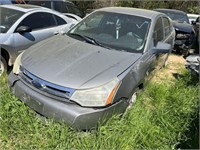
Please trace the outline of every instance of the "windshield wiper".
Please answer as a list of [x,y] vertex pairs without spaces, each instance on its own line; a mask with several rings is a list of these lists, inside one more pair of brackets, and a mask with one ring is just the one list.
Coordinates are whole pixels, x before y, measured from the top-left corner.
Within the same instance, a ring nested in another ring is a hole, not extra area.
[[78,36],[85,40],[86,42],[99,46],[109,49],[113,49],[109,47],[108,47],[97,41],[93,38],[83,35],[75,33],[70,33],[71,35]]

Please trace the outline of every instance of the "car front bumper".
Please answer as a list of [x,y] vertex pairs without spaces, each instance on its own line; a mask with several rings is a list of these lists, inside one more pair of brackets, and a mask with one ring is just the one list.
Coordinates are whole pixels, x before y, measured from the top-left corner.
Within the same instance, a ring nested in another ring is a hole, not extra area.
[[116,103],[104,108],[91,108],[81,107],[80,105],[73,103],[68,103],[53,99],[36,91],[21,81],[12,71],[9,76],[9,85],[11,90],[14,94],[17,97],[34,110],[40,114],[46,117],[55,119],[57,121],[63,121],[75,128],[84,130],[86,129],[90,129],[97,126],[99,122],[100,123],[104,122],[114,114],[118,114],[123,113],[126,109],[128,105],[128,101],[124,100],[122,100]]

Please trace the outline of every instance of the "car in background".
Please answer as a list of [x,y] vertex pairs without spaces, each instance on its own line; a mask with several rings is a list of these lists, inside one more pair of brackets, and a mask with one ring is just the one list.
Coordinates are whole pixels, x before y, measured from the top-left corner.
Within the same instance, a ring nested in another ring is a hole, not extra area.
[[189,51],[193,46],[195,41],[195,38],[196,34],[192,26],[189,22],[189,20],[187,14],[184,12],[179,10],[167,9],[155,9],[155,11],[161,12],[167,15],[172,19],[174,28],[175,28],[176,34],[176,38],[174,48],[174,50],[178,53],[184,54],[185,56],[188,55]]
[[13,4],[25,4],[29,1],[27,0],[0,0],[0,5],[4,5]]
[[74,27],[65,35],[57,35],[41,42],[31,47],[17,58],[13,70],[9,76],[9,84],[12,92],[25,103],[41,115],[58,120],[64,121],[73,127],[80,129],[89,129],[97,126],[98,122],[104,121],[113,115],[122,113],[135,102],[137,90],[143,87],[150,78],[154,70],[158,70],[165,65],[174,43],[175,36],[175,32],[170,19],[167,15],[157,12],[148,10],[132,8],[109,7],[98,10],[89,15]]
[[65,16],[58,12],[45,8],[37,6],[25,5],[1,5],[0,8],[1,15],[0,16],[0,54],[0,75],[7,70],[7,66],[12,66],[16,58],[21,52],[29,47],[34,44],[61,32],[67,32],[71,27],[78,22],[72,19]]
[[[74,14],[80,17],[81,18],[83,18],[85,16],[84,12],[80,11],[76,5],[72,2],[67,0],[47,0],[49,1],[41,0],[42,1],[36,0],[30,0],[29,3],[29,4],[34,5],[36,5],[49,8],[65,14]],[[74,19],[76,19],[75,17]]]
[[11,0],[0,0],[0,5],[5,5],[12,4]]
[[199,76],[200,66],[200,56],[198,55],[188,55],[190,56],[186,57],[186,61],[185,65],[186,69],[187,69],[193,74],[195,74]]
[[63,13],[63,15],[64,15],[75,20],[79,22],[83,19],[82,18],[74,14],[68,13]]
[[197,21],[195,20],[197,19],[199,15],[197,14],[187,14],[187,15],[189,19],[190,24],[192,24],[193,21]]

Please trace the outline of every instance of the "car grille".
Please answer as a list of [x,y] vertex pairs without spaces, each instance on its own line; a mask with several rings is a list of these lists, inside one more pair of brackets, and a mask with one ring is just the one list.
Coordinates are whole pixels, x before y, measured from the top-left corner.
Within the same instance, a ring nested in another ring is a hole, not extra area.
[[48,82],[39,78],[32,74],[23,67],[22,66],[20,67],[21,73],[20,72],[19,76],[23,82],[24,82],[36,90],[40,93],[45,95],[47,94],[52,97],[63,101],[68,101],[69,103],[69,98],[71,97],[75,90],[74,89],[61,86]]

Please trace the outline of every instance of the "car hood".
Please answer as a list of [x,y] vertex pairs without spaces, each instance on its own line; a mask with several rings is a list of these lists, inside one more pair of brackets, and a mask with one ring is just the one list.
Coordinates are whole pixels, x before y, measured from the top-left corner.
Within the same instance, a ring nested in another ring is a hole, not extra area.
[[32,74],[44,80],[61,86],[68,87],[76,89],[83,89],[96,87],[104,84],[114,79],[115,78],[129,67],[137,60],[141,57],[142,54],[136,53],[122,52],[124,51],[109,50],[105,48],[87,43],[69,37],[67,36],[59,35],[43,41],[31,47],[23,54],[22,59],[22,66],[28,70]]
[[11,34],[1,33],[0,34],[0,44],[5,44],[10,42],[11,39],[12,41],[12,36],[9,35]]
[[173,25],[176,31],[185,32],[190,33],[194,30],[193,29],[192,25],[191,25],[187,23],[180,23],[176,21],[173,21]]

